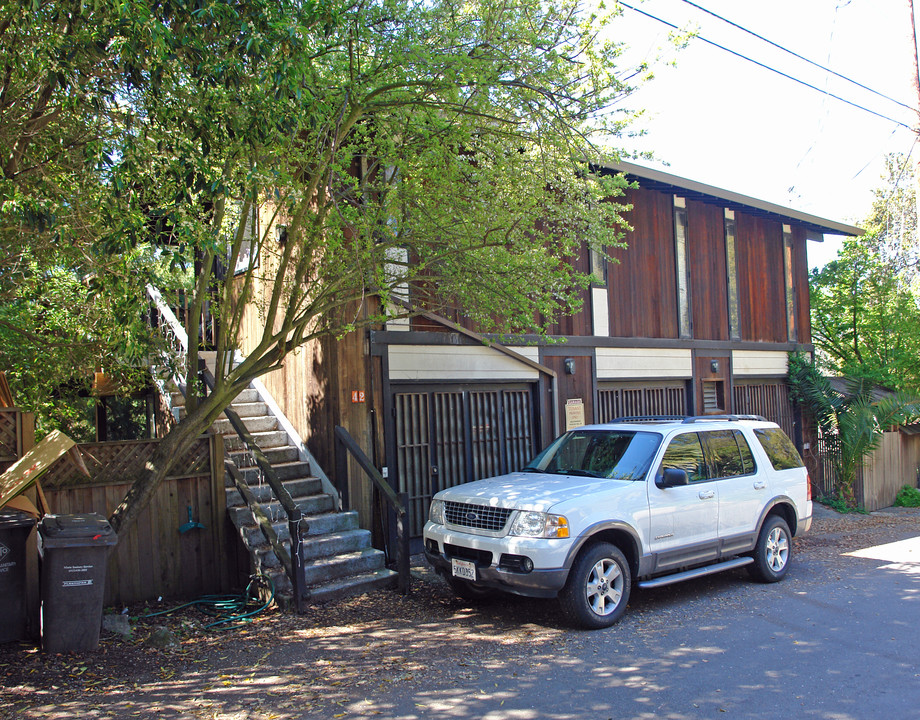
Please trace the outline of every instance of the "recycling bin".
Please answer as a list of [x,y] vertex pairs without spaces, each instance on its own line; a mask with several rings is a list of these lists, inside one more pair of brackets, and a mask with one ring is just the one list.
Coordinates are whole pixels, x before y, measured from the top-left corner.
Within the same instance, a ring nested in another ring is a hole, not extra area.
[[95,513],[64,515],[46,515],[39,524],[41,572],[41,623],[42,649],[48,652],[78,652],[95,650],[98,646],[102,616],[107,560],[111,550],[117,542],[117,535],[104,517]]
[[28,614],[26,598],[26,583],[27,577],[26,566],[27,554],[26,550],[28,537],[36,521],[26,513],[16,510],[5,509],[0,512],[0,643],[28,639]]

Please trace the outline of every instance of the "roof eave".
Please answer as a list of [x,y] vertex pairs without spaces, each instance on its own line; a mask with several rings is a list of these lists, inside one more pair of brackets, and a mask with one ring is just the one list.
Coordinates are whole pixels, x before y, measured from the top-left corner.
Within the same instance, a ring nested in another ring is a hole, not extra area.
[[799,224],[811,231],[824,235],[861,236],[866,231],[855,226],[823,218],[720,188],[684,178],[658,170],[623,161],[595,163],[595,167],[603,171],[619,173],[636,178],[643,186],[670,192],[693,199],[711,202],[716,199],[724,202],[729,209],[747,210],[782,221]]

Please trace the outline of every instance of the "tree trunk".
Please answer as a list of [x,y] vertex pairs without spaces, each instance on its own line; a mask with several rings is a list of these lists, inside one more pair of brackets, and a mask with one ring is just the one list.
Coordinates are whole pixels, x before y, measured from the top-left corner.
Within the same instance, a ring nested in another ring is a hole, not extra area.
[[110,516],[109,522],[120,537],[132,525],[149,503],[178,458],[182,457],[200,435],[205,432],[223,411],[249,382],[248,379],[245,384],[235,384],[229,387],[225,386],[205,398],[198,407],[172,428],[158,444],[154,453],[122,501]]

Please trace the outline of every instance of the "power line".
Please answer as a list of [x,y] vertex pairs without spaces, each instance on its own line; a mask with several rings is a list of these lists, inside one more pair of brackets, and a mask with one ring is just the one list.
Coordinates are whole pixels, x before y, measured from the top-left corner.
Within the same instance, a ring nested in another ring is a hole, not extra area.
[[[898,125],[914,132],[915,128],[895,119],[817,87],[805,81],[788,74],[706,38],[701,35],[696,35],[695,38],[753,64],[830,97],[856,108]],[[678,26],[651,14],[630,5],[625,2],[618,0],[620,5],[676,30],[681,30]]]
[[689,0],[681,1],[728,24],[794,57],[878,96],[914,112],[915,108],[833,70],[819,63],[809,59],[775,42],[728,19]]

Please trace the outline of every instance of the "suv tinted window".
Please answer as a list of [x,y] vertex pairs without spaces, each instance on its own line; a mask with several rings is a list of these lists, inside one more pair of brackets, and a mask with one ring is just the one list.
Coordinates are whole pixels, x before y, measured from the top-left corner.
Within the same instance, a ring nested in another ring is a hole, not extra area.
[[661,469],[676,468],[687,472],[690,482],[695,482],[708,479],[708,472],[704,457],[702,446],[699,437],[696,433],[686,433],[674,437],[669,444],[661,463]]
[[720,430],[704,433],[712,471],[712,477],[719,478],[740,476],[752,473],[755,469],[752,452],[743,434],[736,430]]
[[764,449],[775,471],[801,467],[804,465],[794,445],[785,433],[780,428],[757,428],[754,432]]

